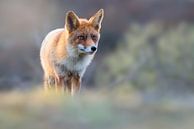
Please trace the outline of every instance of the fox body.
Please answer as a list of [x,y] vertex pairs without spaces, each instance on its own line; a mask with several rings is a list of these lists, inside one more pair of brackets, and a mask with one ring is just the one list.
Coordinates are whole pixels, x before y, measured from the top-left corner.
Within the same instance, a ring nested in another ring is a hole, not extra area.
[[69,11],[66,15],[66,19],[64,28],[57,29],[50,32],[45,38],[42,43],[40,54],[41,64],[44,71],[44,85],[45,89],[55,89],[58,91],[69,91],[72,95],[79,91],[81,84],[81,80],[84,73],[87,67],[92,60],[97,50],[98,44],[100,37],[101,23],[105,12],[101,9],[93,16],[89,20],[80,18],[72,11]]

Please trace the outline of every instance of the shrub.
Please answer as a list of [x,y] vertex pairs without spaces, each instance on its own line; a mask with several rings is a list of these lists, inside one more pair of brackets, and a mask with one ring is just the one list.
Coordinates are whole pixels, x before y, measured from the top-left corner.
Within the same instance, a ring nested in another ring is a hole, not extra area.
[[194,26],[192,25],[183,23],[181,24],[169,27],[160,24],[154,23],[149,24],[141,26],[142,25],[135,24],[131,25],[128,30],[124,37],[118,44],[116,51],[112,52],[104,59],[102,64],[97,71],[98,71],[96,81],[97,85],[108,85],[112,87],[126,84],[129,86],[145,91],[160,90],[160,92],[173,91],[188,91],[193,89],[194,83]]

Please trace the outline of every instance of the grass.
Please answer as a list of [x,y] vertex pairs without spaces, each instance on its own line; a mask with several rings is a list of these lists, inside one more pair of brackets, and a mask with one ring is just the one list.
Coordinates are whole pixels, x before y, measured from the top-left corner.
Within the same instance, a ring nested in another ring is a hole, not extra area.
[[116,92],[112,93],[104,91],[94,91],[90,92],[86,91],[83,92],[79,95],[72,97],[65,95],[57,95],[53,93],[45,93],[40,90],[37,90],[29,92],[24,92],[18,91],[7,93],[1,93],[0,96],[1,99],[0,104],[0,129],[165,129],[193,129],[194,111],[191,107],[179,106],[172,102],[171,101],[165,102],[150,103],[150,104],[143,102],[140,95],[134,93],[132,94],[121,94]]

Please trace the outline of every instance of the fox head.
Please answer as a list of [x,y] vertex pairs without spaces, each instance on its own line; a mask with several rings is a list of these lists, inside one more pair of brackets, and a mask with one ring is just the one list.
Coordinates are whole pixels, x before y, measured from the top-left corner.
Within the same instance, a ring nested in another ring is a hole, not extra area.
[[104,15],[104,10],[102,9],[100,9],[97,13],[90,18],[89,19],[84,19],[80,18],[72,11],[67,12],[66,17],[66,19],[65,28],[69,35],[68,37],[68,41],[72,49],[74,49],[74,51],[76,51],[81,54],[92,54],[96,52],[97,50],[98,43],[100,38],[100,33],[101,25]]

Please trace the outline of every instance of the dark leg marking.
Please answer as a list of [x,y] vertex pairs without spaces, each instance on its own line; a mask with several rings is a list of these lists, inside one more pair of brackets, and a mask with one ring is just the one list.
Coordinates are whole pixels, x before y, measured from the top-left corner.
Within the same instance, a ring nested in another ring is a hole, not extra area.
[[54,88],[56,81],[55,83],[55,78],[52,76],[48,76],[50,77],[45,77],[44,83],[44,87],[47,89],[49,89]]

